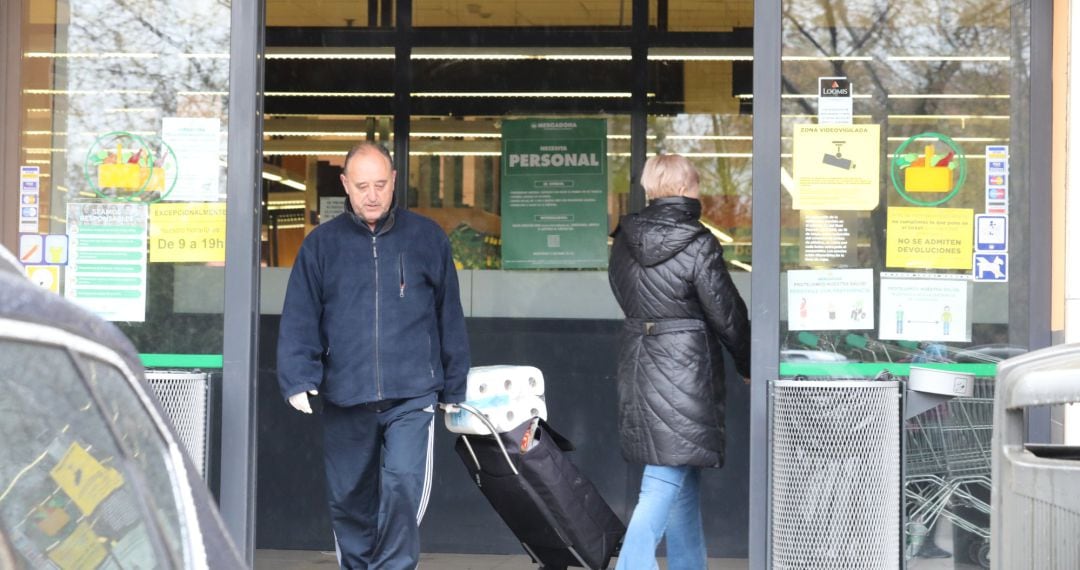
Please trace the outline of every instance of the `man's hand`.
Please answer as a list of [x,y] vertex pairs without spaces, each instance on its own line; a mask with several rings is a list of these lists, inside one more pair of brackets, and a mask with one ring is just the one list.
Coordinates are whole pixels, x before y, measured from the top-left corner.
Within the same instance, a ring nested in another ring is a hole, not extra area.
[[311,390],[306,392],[301,392],[289,397],[288,401],[291,406],[302,413],[309,414],[313,414],[308,397],[310,396],[316,396],[319,392],[316,390]]
[[750,385],[751,383],[751,378],[747,377],[744,377],[743,379],[743,383],[746,385]]

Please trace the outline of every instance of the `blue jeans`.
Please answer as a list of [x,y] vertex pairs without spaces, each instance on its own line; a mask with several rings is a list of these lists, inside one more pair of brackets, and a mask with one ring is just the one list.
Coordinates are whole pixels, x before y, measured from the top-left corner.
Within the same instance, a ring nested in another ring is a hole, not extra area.
[[673,570],[704,570],[706,566],[706,550],[699,501],[700,468],[685,466],[676,467],[647,465],[644,471],[638,503],[634,509],[617,563],[616,570],[657,570],[656,549],[666,533],[668,569]]

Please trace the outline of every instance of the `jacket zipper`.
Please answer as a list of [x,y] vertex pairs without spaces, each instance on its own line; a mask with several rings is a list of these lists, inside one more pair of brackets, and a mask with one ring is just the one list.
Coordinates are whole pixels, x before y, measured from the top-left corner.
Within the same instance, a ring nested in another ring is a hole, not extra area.
[[378,236],[372,235],[372,248],[375,270],[375,344],[376,378],[377,401],[382,401],[381,384],[381,371],[379,357],[379,283],[378,260],[376,242]]
[[399,254],[399,275],[400,279],[399,298],[404,298],[405,292],[405,282],[404,267],[403,254]]

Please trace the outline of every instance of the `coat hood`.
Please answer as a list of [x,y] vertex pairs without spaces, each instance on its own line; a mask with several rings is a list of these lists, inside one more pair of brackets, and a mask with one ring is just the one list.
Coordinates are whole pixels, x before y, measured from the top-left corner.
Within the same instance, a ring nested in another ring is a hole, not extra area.
[[616,232],[626,232],[625,237],[632,257],[643,266],[649,267],[662,263],[684,249],[699,236],[707,231],[699,221],[701,213],[701,203],[697,199],[682,197],[667,197],[653,200],[650,205],[639,213],[624,216]]

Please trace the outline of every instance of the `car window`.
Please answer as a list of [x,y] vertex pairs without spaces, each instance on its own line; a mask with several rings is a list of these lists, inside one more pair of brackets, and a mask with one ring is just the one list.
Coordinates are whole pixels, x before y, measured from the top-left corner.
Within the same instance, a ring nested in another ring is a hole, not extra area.
[[144,493],[140,493],[129,468],[68,353],[58,348],[0,338],[0,514],[0,524],[20,563],[28,568],[150,568],[171,566],[155,546],[155,528],[145,517]]
[[130,383],[116,367],[93,358],[85,357],[83,361],[87,378],[105,408],[106,415],[142,474],[157,518],[168,548],[176,554],[177,559],[183,559],[180,516],[174,482],[178,481],[167,452],[167,444],[145,407],[139,399]]

